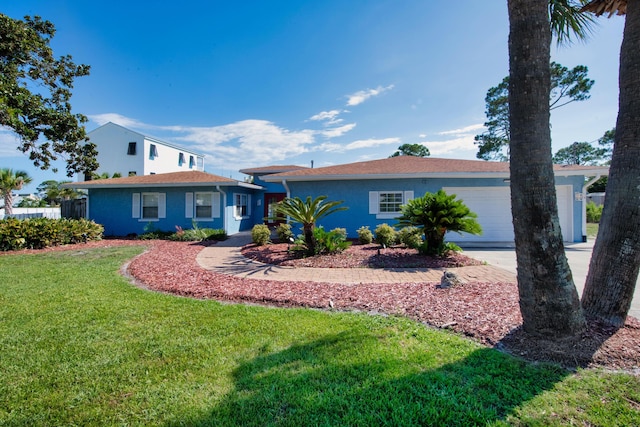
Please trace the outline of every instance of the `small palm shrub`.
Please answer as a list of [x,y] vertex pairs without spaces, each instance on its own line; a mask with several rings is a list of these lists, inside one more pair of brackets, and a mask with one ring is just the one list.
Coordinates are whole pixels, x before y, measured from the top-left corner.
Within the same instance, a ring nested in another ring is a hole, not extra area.
[[368,226],[361,226],[357,231],[358,236],[358,240],[360,244],[368,244],[372,243],[373,239],[373,235],[371,231]]
[[282,242],[287,242],[292,238],[294,237],[294,234],[291,229],[291,224],[287,223],[280,223],[276,228],[276,233],[278,237],[278,239]]
[[286,198],[276,204],[275,211],[278,216],[269,219],[277,219],[282,216],[290,217],[293,222],[302,223],[303,234],[307,255],[317,255],[316,242],[314,235],[314,230],[317,222],[321,219],[333,213],[347,209],[347,207],[338,207],[343,201],[335,201],[325,202],[328,196],[319,196],[314,199],[309,195],[304,201],[300,197],[290,198]]
[[375,239],[378,244],[388,247],[393,246],[397,241],[397,231],[388,224],[384,223],[377,226],[375,230]]
[[588,223],[599,223],[600,221],[603,209],[603,205],[597,205],[593,202],[588,202],[586,206],[586,214]]
[[330,231],[325,231],[323,227],[318,227],[314,229],[314,235],[316,242],[316,255],[327,254],[332,254],[339,253],[347,249],[352,243],[346,240],[346,229],[337,228]]
[[179,241],[194,241],[215,240],[217,241],[226,240],[227,236],[226,232],[222,229],[200,228],[194,220],[193,223],[193,228],[184,230],[181,226],[176,226],[176,232],[166,237],[168,240]]
[[398,241],[403,244],[407,247],[411,249],[418,249],[423,243],[422,234],[420,229],[416,227],[412,226],[408,226],[403,228],[398,231]]
[[460,199],[456,200],[456,194],[449,195],[441,189],[435,193],[427,193],[423,196],[411,200],[401,207],[402,214],[398,221],[398,225],[403,228],[411,226],[418,227],[424,235],[424,243],[420,248],[420,252],[429,255],[442,255],[449,251],[444,241],[445,235],[449,230],[460,233],[465,232],[477,235],[482,233],[481,225],[476,221],[477,215],[468,208]]
[[271,232],[268,226],[263,224],[255,224],[251,231],[251,234],[253,243],[259,246],[263,246],[270,242],[270,238]]

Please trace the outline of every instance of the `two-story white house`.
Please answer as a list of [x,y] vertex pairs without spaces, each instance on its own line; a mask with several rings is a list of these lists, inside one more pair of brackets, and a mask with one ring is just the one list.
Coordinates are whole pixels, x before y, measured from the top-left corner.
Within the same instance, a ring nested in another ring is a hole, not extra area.
[[[122,177],[131,176],[136,176],[185,171],[204,171],[204,155],[187,148],[181,147],[131,130],[116,124],[109,122],[88,133],[89,140],[97,146],[99,169],[94,172],[99,175],[106,172],[111,176],[115,173],[120,173]],[[76,178],[80,181],[85,181],[85,176],[81,174]]]

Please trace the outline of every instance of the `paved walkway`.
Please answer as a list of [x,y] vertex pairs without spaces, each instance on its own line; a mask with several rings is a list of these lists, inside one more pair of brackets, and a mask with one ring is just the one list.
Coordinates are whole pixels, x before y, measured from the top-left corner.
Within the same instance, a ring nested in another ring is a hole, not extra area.
[[[197,261],[201,267],[214,272],[246,278],[280,281],[307,281],[348,284],[367,283],[409,283],[416,282],[439,283],[445,268],[439,268],[430,269],[424,268],[389,269],[357,268],[300,268],[265,264],[245,258],[240,251],[241,247],[251,242],[250,232],[242,232],[231,236],[227,240],[205,248],[197,255]],[[456,273],[460,279],[467,281],[492,282],[510,282],[515,283],[516,279],[514,274],[502,268],[490,265],[477,266],[445,269]]]

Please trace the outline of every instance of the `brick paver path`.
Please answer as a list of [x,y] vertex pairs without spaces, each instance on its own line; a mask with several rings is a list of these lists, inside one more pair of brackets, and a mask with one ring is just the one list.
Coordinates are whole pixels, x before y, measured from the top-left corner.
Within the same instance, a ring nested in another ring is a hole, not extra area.
[[[200,266],[213,272],[247,278],[280,281],[306,281],[347,284],[366,283],[413,283],[417,282],[430,283],[434,282],[439,283],[445,268],[428,269],[424,268],[387,269],[369,268],[305,268],[269,265],[245,258],[241,253],[241,247],[251,242],[250,234],[244,233],[239,233],[230,237],[225,241],[205,248],[197,255],[197,261]],[[516,283],[516,276],[508,271],[495,266],[487,265],[475,266],[445,269],[457,274],[459,278],[466,281],[483,282],[499,282]]]

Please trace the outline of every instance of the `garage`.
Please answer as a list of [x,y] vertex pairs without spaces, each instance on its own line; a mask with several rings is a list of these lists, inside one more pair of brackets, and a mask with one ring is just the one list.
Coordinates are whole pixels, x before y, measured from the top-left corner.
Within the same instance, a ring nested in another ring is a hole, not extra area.
[[[450,240],[462,245],[469,243],[514,242],[510,200],[510,187],[504,187],[447,187],[442,189],[449,194],[456,194],[458,199],[462,199],[469,208],[478,215],[477,221],[482,225],[483,233],[480,237],[466,234],[451,233],[446,237]],[[558,202],[558,210],[561,228],[567,241],[571,241],[572,233],[572,186],[562,185],[556,187]],[[568,234],[563,230],[569,230]]]

